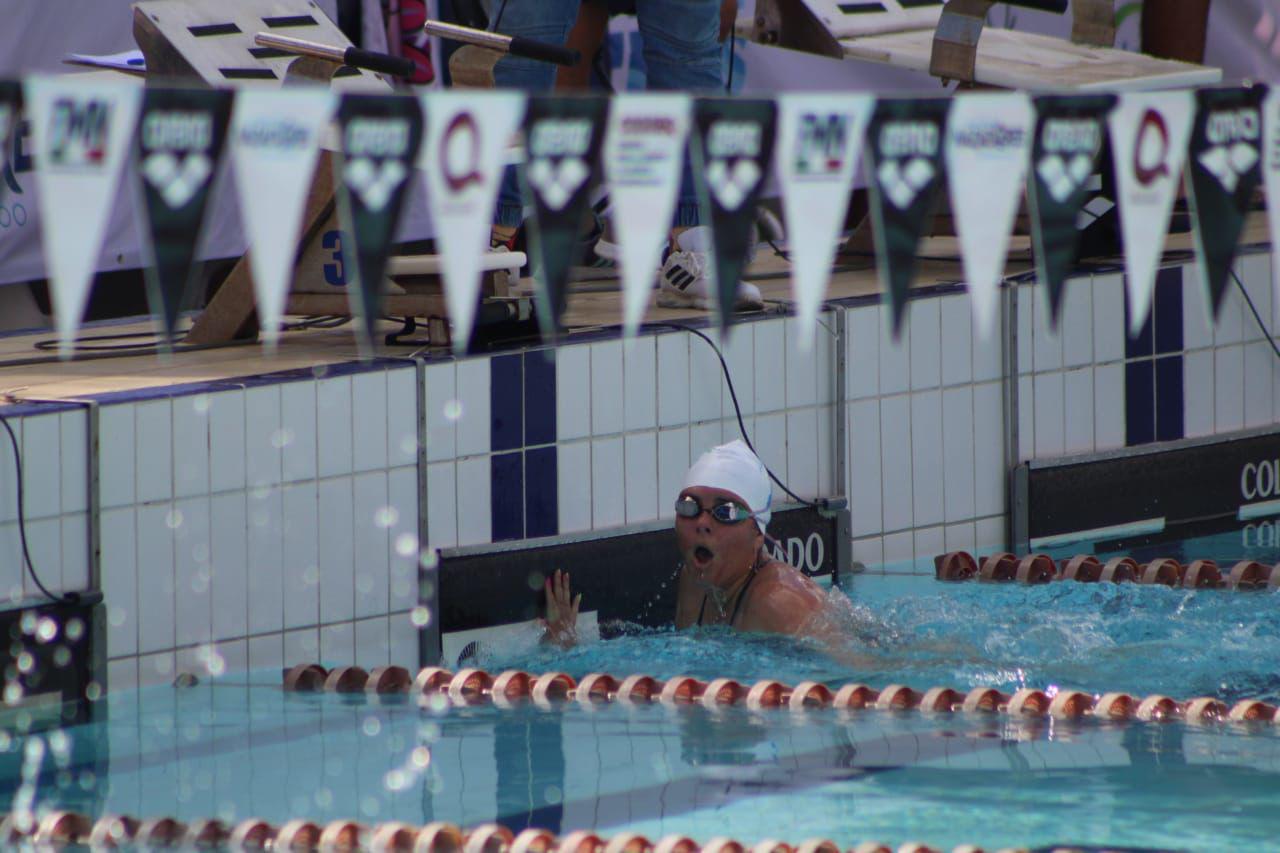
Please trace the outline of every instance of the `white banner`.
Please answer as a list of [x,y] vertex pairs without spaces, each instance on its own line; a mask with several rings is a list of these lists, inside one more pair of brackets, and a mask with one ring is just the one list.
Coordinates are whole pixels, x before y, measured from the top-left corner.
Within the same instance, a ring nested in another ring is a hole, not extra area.
[[1180,181],[1190,135],[1194,109],[1194,95],[1190,90],[1146,93],[1124,93],[1108,119],[1118,186],[1118,204],[1124,244],[1131,336],[1140,331],[1150,311],[1157,270],[1167,235],[1172,207]]
[[951,205],[962,254],[963,266],[979,337],[988,341],[994,332],[998,306],[999,285],[1004,273],[1010,235],[1025,186],[1035,119],[1034,109],[1025,93],[974,93],[955,98],[949,114],[945,150]]
[[624,337],[634,336],[650,298],[661,255],[671,229],[691,117],[692,100],[684,94],[626,94],[613,97],[603,156],[619,250],[624,294]]
[[242,89],[237,93],[229,138],[242,217],[248,244],[260,328],[267,348],[275,346],[295,264],[305,205],[319,155],[319,144],[333,114],[334,97],[328,88],[301,87],[282,89]]
[[1274,299],[1280,299],[1280,262],[1274,261],[1274,251],[1280,244],[1280,82],[1270,88],[1263,103],[1263,171],[1270,229],[1270,242],[1273,249],[1273,261],[1272,266]]
[[808,352],[813,346],[818,311],[825,295],[863,144],[864,131],[875,101],[870,95],[829,93],[823,94],[785,95],[778,99],[778,123],[775,168],[781,191],[792,277],[800,350]]
[[35,151],[36,179],[46,210],[42,234],[45,260],[50,277],[50,289],[62,355],[67,358],[86,305],[107,218],[111,212],[122,166],[135,130],[141,88],[130,84],[89,83],[73,77],[36,77],[26,80],[27,113],[31,120]]
[[419,155],[419,168],[426,172],[428,206],[434,223],[438,250],[442,257],[446,301],[453,326],[452,335],[455,352],[464,353],[470,339],[481,282],[480,258],[490,249],[490,235],[498,185],[504,170],[506,146],[523,120],[525,94],[515,91],[442,90],[421,96],[426,125],[426,136]]

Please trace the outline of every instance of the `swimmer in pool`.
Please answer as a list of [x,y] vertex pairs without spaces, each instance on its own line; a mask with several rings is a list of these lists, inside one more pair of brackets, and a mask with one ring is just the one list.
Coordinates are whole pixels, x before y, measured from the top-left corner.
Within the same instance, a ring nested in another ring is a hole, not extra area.
[[[772,491],[769,476],[759,458],[739,439],[704,452],[687,473],[684,486],[676,501],[675,533],[682,560],[678,578],[675,623],[677,630],[694,626],[727,625],[738,630],[815,637],[828,632],[829,619],[818,618],[825,612],[827,596],[815,583],[791,565],[773,558],[765,543],[765,532],[770,519]],[[546,581],[547,609],[545,641],[568,647],[576,642],[576,622],[582,594],[572,597],[568,573],[558,571]]]

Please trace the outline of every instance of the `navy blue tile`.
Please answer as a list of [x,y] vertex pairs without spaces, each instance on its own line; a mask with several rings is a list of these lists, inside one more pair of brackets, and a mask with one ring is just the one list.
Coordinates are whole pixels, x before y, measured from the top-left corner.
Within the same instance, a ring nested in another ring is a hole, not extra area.
[[523,516],[524,494],[522,452],[494,454],[491,458],[491,493],[492,535],[493,541],[506,541],[524,538],[523,527]]
[[1155,360],[1155,373],[1156,438],[1160,441],[1169,441],[1184,438],[1184,403],[1183,356],[1173,356]]
[[491,448],[494,452],[517,449],[523,446],[523,425],[522,421],[523,401],[522,355],[514,354],[490,358],[491,390]]
[[1155,437],[1154,363],[1148,360],[1128,363],[1125,366],[1125,392],[1126,446],[1133,446],[1152,442]]
[[1183,347],[1183,267],[1170,267],[1162,270],[1158,273],[1153,311],[1155,318],[1155,352],[1159,354],[1181,352]]
[[525,353],[524,376],[525,423],[524,445],[529,446],[555,443],[557,426],[556,417],[556,372],[555,349],[549,348]]
[[556,535],[558,531],[558,504],[557,447],[551,446],[525,451],[525,502],[526,534],[528,538]]
[[1131,314],[1128,298],[1128,278],[1126,275],[1125,280],[1126,292],[1124,302],[1124,308],[1125,314],[1124,321],[1126,333],[1125,344],[1125,357],[1129,359],[1152,355],[1154,351],[1153,334],[1153,325],[1154,309],[1149,313],[1145,323],[1136,336],[1131,336],[1127,334],[1131,326]]

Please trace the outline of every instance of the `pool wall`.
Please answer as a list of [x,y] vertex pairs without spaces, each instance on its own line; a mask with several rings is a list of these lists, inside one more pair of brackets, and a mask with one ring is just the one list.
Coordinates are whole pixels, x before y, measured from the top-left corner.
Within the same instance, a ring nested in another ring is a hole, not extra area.
[[[554,351],[531,348],[463,359],[385,360],[90,397],[92,404],[6,406],[23,447],[28,535],[36,568],[54,589],[90,589],[99,576],[107,607],[107,669],[112,688],[170,680],[180,670],[261,668],[314,659],[371,665],[417,661],[415,565],[419,539],[431,549],[508,542],[664,520],[688,463],[706,448],[739,435],[732,405],[712,349],[689,333],[663,330],[625,347],[615,330],[578,336]],[[749,318],[734,327],[725,352],[748,431],[765,461],[802,497],[850,495],[852,557],[884,573],[932,572],[931,556],[951,548],[981,549],[1006,544],[1008,473],[1017,462],[1235,431],[1279,421],[1275,356],[1234,288],[1215,327],[1207,325],[1194,266],[1182,263],[1161,271],[1152,320],[1139,337],[1127,339],[1122,276],[1102,271],[1069,282],[1060,332],[1047,330],[1038,288],[1005,290],[1009,335],[981,344],[971,334],[970,300],[960,284],[917,291],[899,341],[892,341],[878,296],[828,304],[814,352],[799,353],[789,317]],[[33,594],[18,555],[12,457],[0,454],[0,589],[15,597]],[[1253,250],[1236,267],[1266,322],[1279,327],[1268,252]]]

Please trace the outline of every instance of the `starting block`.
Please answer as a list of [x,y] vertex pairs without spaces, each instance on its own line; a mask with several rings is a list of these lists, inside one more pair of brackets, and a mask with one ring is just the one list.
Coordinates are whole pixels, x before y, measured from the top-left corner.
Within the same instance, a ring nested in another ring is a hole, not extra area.
[[[370,71],[344,64],[341,60],[319,58],[260,44],[254,39],[260,31],[335,47],[335,57],[354,47],[333,22],[308,0],[221,0],[217,3],[193,3],[188,0],[146,0],[134,4],[134,37],[146,59],[147,75],[187,82],[200,81],[209,86],[277,87],[299,81],[322,81],[339,91],[386,93],[392,88],[386,79]],[[347,290],[326,282],[325,267],[331,265],[335,247],[326,244],[325,235],[340,231],[335,201],[334,159],[330,150],[323,150],[306,203],[297,265],[285,313],[295,315],[349,315]],[[391,257],[387,270],[385,311],[396,316],[428,318],[432,343],[448,343],[447,311],[437,254]],[[239,259],[184,338],[188,344],[220,343],[256,333],[255,306],[250,266],[246,255]],[[482,258],[483,298],[504,304],[500,316],[528,312],[510,304],[509,287],[528,258],[521,252],[494,252]],[[495,312],[480,311],[481,319]]]
[[[1216,84],[1222,79],[1220,69],[1114,49],[1113,0],[1074,0],[1072,40],[983,26],[994,0],[952,0],[947,4],[925,0],[874,0],[850,3],[837,0],[758,0],[752,39],[839,58],[849,57],[932,74],[942,79],[999,88],[1081,92],[1190,87]],[[1067,3],[1045,0],[1016,4],[1063,12]]]

